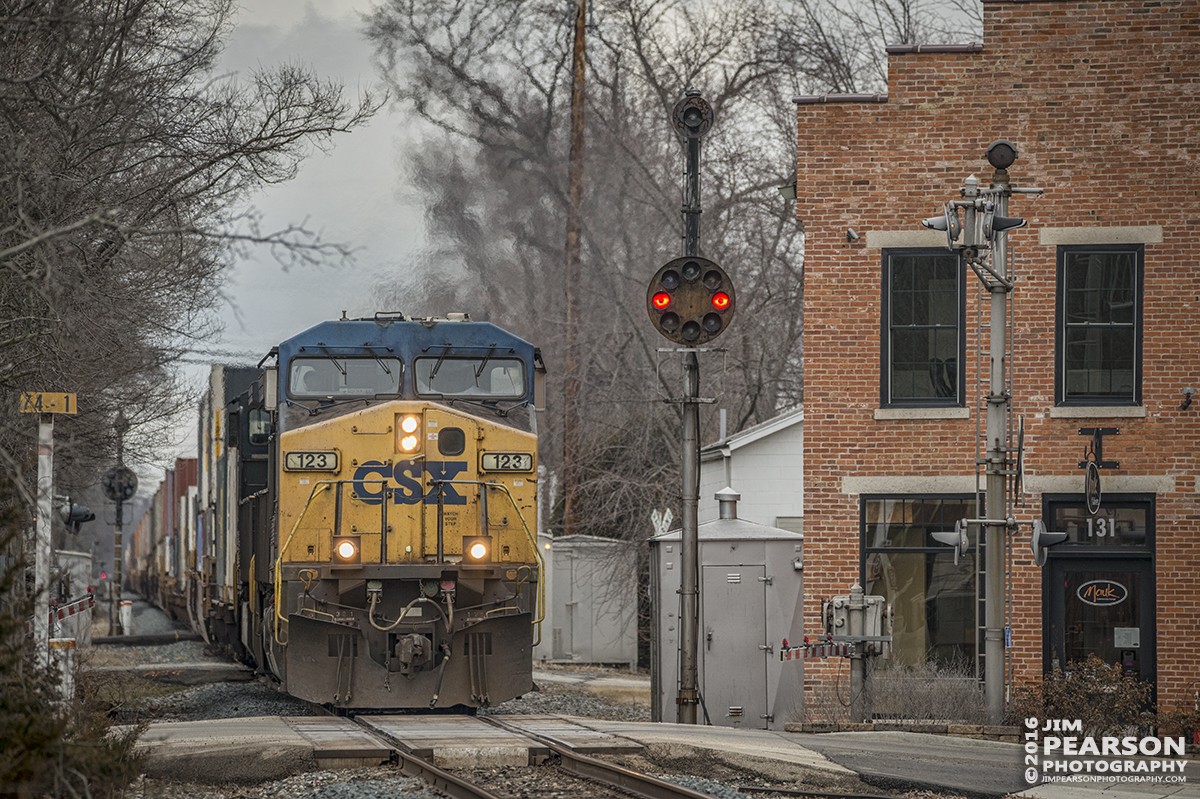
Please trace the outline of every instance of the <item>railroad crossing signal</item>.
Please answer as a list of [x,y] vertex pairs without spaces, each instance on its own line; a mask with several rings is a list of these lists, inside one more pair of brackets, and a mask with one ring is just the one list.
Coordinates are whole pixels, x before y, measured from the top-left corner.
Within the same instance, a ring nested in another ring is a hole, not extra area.
[[125,501],[131,499],[137,490],[137,478],[133,471],[126,467],[121,466],[109,469],[102,478],[102,488],[106,497],[112,501]]
[[701,345],[719,336],[730,325],[736,304],[736,296],[732,282],[725,270],[711,260],[697,256],[687,256],[669,261],[657,271],[650,282],[647,293],[647,306],[650,317],[658,332],[673,342],[690,346]]

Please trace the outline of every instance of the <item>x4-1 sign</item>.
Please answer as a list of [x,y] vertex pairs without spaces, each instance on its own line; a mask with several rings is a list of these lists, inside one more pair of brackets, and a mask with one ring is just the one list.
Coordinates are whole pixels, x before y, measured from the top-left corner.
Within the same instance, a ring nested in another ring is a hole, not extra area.
[[76,400],[76,395],[72,393],[56,393],[35,392],[31,393],[23,393],[20,402],[20,413],[60,413],[73,415],[77,413]]

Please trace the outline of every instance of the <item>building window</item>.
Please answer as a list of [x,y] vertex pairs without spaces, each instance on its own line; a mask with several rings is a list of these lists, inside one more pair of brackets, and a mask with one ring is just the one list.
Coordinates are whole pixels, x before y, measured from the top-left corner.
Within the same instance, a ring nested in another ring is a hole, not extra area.
[[945,250],[884,250],[882,268],[882,357],[881,400],[883,407],[962,407],[965,384],[962,354],[964,350],[963,310],[965,303],[963,273],[958,256]]
[[1060,405],[1141,405],[1141,333],[1144,250],[1142,245],[1101,245],[1097,246],[1063,246],[1058,248],[1058,313],[1056,402]]
[[[955,520],[977,518],[974,496],[919,496],[863,497],[861,501],[861,582],[867,595],[883,596],[894,612],[892,665],[917,667],[930,663],[972,672],[975,668],[978,636],[976,573],[977,546],[975,525],[970,527],[971,549],[955,565],[952,549],[933,540],[931,532],[954,530]],[[877,659],[877,666],[886,665]]]

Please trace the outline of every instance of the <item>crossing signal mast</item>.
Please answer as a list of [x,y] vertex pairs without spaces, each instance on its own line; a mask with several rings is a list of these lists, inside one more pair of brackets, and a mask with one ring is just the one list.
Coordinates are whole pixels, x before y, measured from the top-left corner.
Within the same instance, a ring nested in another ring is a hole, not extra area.
[[[987,398],[986,454],[976,462],[986,470],[986,518],[958,520],[954,532],[934,532],[934,540],[954,547],[955,564],[969,547],[968,525],[977,525],[986,530],[984,667],[984,687],[989,724],[999,724],[1004,714],[1006,648],[1005,602],[1008,588],[1005,579],[1007,534],[1020,527],[1013,515],[1013,497],[1009,494],[1007,477],[1014,476],[1014,487],[1021,479],[1023,456],[1023,426],[1018,447],[1012,447],[1010,431],[1011,393],[1006,384],[1007,294],[1013,290],[1015,278],[1009,266],[1007,232],[1026,226],[1025,219],[1008,216],[1008,201],[1013,194],[1042,194],[1042,189],[1012,187],[1007,170],[1018,158],[1017,146],[1001,138],[987,148],[987,159],[995,170],[990,187],[981,188],[975,176],[967,177],[960,199],[944,204],[942,214],[922,221],[924,227],[946,232],[947,247],[956,253],[970,266],[990,296],[989,388]],[[1044,566],[1047,548],[1065,540],[1066,534],[1047,532],[1041,520],[1032,521],[1031,546],[1037,566]],[[1015,463],[1010,464],[1010,453],[1015,455]]]
[[688,90],[674,108],[672,122],[685,149],[684,218],[684,256],[669,261],[656,271],[647,289],[647,310],[657,332],[680,346],[684,357],[684,396],[670,401],[683,403],[681,552],[680,557],[680,667],[677,697],[677,722],[697,724],[698,686],[698,591],[699,403],[715,401],[699,397],[698,347],[711,341],[728,329],[736,307],[736,296],[730,276],[715,261],[699,256],[700,206],[699,162],[701,137],[712,127],[714,116],[711,108],[698,91]]

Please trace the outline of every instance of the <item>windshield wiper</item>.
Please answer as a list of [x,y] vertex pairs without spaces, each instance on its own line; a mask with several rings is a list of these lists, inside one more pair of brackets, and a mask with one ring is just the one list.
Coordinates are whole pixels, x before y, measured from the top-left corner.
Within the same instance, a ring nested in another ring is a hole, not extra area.
[[435,378],[451,347],[452,346],[449,344],[444,345],[443,353],[438,358],[434,366],[431,371],[429,378],[430,382]]
[[476,382],[480,378],[485,367],[494,352],[496,348],[495,344],[489,346],[488,352],[482,359],[478,369],[475,372]]
[[343,366],[339,364],[337,358],[326,348],[322,346],[322,350],[328,359],[332,362],[343,378],[347,378],[347,371]]

